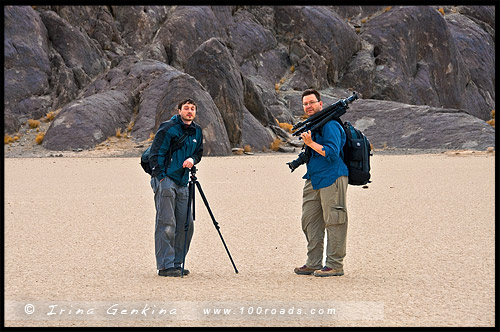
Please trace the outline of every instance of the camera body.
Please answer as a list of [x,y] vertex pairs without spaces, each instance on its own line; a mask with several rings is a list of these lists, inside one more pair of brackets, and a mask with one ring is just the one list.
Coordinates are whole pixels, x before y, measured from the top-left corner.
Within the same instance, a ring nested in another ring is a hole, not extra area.
[[307,149],[303,151],[298,155],[298,158],[292,161],[287,163],[287,164],[291,170],[291,172],[292,172],[301,165],[305,163],[309,162],[311,156],[309,152]]

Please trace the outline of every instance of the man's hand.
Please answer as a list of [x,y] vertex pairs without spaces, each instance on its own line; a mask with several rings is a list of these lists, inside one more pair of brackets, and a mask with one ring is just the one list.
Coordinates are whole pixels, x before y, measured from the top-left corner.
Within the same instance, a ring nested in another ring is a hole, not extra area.
[[189,158],[184,161],[182,166],[184,167],[182,168],[192,168],[194,165],[194,160],[191,158]]
[[323,151],[323,146],[313,141],[311,135],[311,131],[308,131],[301,134],[301,138],[303,139],[304,143],[322,156],[325,157],[326,154],[324,150]]
[[311,135],[311,131],[308,131],[301,134],[301,137],[306,145],[309,146],[313,141]]

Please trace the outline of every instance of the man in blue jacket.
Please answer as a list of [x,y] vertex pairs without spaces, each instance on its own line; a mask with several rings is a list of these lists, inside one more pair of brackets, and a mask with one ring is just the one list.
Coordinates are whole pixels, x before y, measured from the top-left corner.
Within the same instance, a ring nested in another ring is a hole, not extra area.
[[[302,216],[301,220],[302,228],[307,240],[307,260],[304,266],[295,268],[294,273],[302,275],[312,275],[320,277],[340,276],[344,274],[343,267],[343,260],[346,254],[346,239],[347,225],[346,194],[348,182],[348,170],[343,160],[343,147],[346,141],[346,135],[343,129],[336,120],[330,120],[319,130],[309,131],[301,134],[302,139],[311,151],[310,159],[307,163],[307,173],[302,177],[306,180],[303,191]],[[309,89],[302,93],[302,100],[305,113],[310,116],[322,110],[323,106],[319,92]],[[324,267],[322,263],[323,259],[325,228],[327,235],[326,258]]]
[[[189,169],[201,161],[203,150],[203,137],[201,127],[194,122],[197,108],[196,103],[191,99],[187,99],[178,104],[178,114],[161,124],[152,143],[149,162],[152,170],[151,186],[154,192],[156,212],[155,233],[155,250],[158,275],[162,276],[181,277],[181,265],[183,260],[185,235],[187,238],[186,255],[193,235],[193,226],[192,214],[187,215],[189,193],[188,189],[189,175]],[[189,217],[188,235],[185,234],[184,226]],[[184,275],[189,274],[189,270],[184,269]],[[182,142],[179,148],[178,142]],[[175,150],[171,148],[177,146]]]

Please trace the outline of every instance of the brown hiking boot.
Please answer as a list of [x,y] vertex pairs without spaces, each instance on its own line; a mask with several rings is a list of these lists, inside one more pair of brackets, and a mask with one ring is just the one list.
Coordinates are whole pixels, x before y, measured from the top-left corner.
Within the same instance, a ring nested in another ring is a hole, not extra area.
[[318,268],[312,268],[305,265],[301,266],[303,267],[298,267],[294,269],[294,271],[296,274],[303,275],[310,275],[314,273],[317,269]]
[[322,268],[322,269],[314,271],[313,275],[317,277],[325,277],[336,276],[340,276],[344,275],[344,273],[343,269],[340,269],[336,270],[326,266]]

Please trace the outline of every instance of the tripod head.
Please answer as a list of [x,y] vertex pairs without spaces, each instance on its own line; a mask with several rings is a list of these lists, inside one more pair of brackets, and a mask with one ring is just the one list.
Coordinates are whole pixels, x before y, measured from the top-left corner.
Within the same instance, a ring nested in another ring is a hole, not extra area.
[[189,170],[191,173],[191,179],[193,182],[197,180],[196,175],[197,169],[195,165],[193,165],[192,168],[189,169]]

